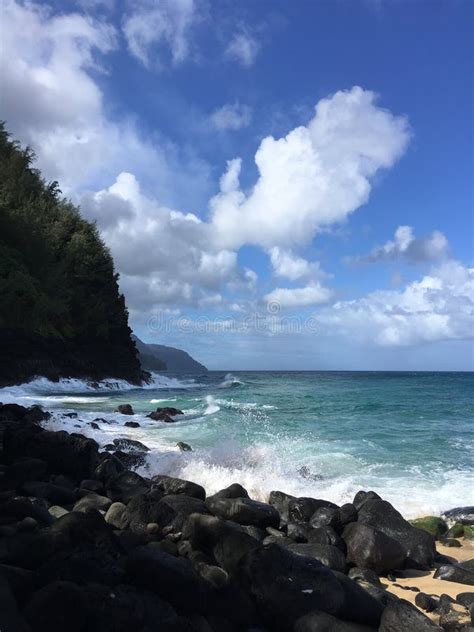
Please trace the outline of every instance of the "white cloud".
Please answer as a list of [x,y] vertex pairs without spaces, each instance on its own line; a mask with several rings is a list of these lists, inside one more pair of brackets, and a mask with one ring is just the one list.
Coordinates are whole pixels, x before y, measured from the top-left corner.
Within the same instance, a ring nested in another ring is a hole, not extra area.
[[92,72],[101,71],[108,54],[114,51],[117,44],[117,33],[103,21],[79,14],[53,15],[47,7],[30,4],[22,5],[11,0],[2,3],[2,41],[0,67],[2,82],[2,97],[0,101],[0,116],[14,137],[34,148],[38,165],[46,179],[58,180],[64,193],[74,196],[79,190],[103,188],[104,182],[112,182],[121,171],[140,173],[140,179],[153,184],[167,203],[175,203],[177,190],[183,202],[183,192],[191,203],[207,194],[210,178],[210,167],[190,153],[186,154],[164,139],[158,139],[159,144],[144,139],[130,120],[113,120],[106,114],[103,94]]
[[303,258],[296,255],[290,251],[275,246],[269,250],[270,259],[276,276],[287,278],[294,281],[302,278],[319,277],[328,276],[321,269],[319,262],[310,262]]
[[449,246],[448,241],[444,234],[439,231],[434,231],[428,236],[421,238],[415,238],[412,227],[404,225],[405,226],[399,226],[395,232],[394,239],[387,242],[382,246],[376,247],[369,254],[348,259],[349,262],[354,262],[371,263],[381,261],[386,261],[405,260],[411,262],[422,262],[442,259],[447,257],[449,252]]
[[247,105],[236,102],[232,104],[226,104],[214,111],[210,118],[212,124],[216,129],[221,131],[228,130],[238,130],[246,127],[250,124],[251,118],[251,108]]
[[280,308],[291,308],[302,307],[310,305],[326,303],[332,298],[333,294],[332,290],[323,286],[318,282],[313,282],[302,288],[277,288],[265,295],[264,299],[273,309]]
[[474,337],[474,269],[465,267],[457,261],[449,261],[433,270],[431,274],[407,285],[403,290],[378,291],[356,300],[339,302],[319,313],[316,317],[329,331],[363,342],[373,342],[382,346],[398,346],[452,339],[465,339]]
[[132,9],[124,18],[122,27],[129,51],[134,56],[146,66],[152,66],[159,67],[163,62],[162,57],[168,52],[173,64],[178,64],[184,61],[190,54],[191,30],[194,25],[202,20],[205,3],[199,0],[137,0],[131,3]]
[[355,86],[349,91],[342,91],[317,103],[315,115],[308,125],[296,128],[279,140],[269,136],[263,140],[254,158],[260,175],[249,195],[245,195],[239,184],[240,161],[236,160],[228,162],[228,171],[221,181],[221,192],[211,200],[212,221],[217,239],[223,247],[235,249],[246,243],[260,245],[266,248],[285,247],[308,243],[319,230],[346,219],[348,215],[368,200],[371,188],[371,180],[380,169],[391,167],[405,151],[409,138],[408,126],[405,118],[396,116],[376,105],[376,95]]
[[250,67],[254,63],[260,48],[260,45],[256,38],[246,30],[243,30],[234,34],[226,49],[226,57],[231,60],[235,61],[246,67]]

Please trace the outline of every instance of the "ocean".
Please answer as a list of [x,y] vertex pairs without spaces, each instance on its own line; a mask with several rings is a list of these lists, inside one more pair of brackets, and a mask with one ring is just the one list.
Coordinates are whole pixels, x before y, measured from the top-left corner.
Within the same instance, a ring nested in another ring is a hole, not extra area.
[[[339,504],[350,501],[359,489],[372,489],[388,500],[407,517],[440,513],[455,506],[474,505],[474,373],[384,372],[211,372],[202,375],[185,376],[154,375],[153,382],[144,388],[137,388],[125,382],[110,379],[94,385],[78,380],[63,380],[56,384],[40,378],[26,384],[0,389],[0,401],[31,405],[36,402],[54,414],[45,427],[83,433],[104,445],[119,437],[129,437],[140,441],[150,448],[146,464],[137,471],[148,475],[162,473],[189,479],[202,484],[210,494],[234,482],[243,483],[252,497],[264,500],[272,489],[295,495],[324,498]],[[159,406],[173,406],[185,412],[174,424],[152,421],[145,416]],[[136,414],[132,418],[114,412],[114,408],[120,403],[130,403]],[[94,430],[87,424],[98,417],[113,423],[99,422],[100,430]],[[181,452],[176,444],[181,441],[192,446],[192,452]],[[142,425],[135,429],[122,425],[131,419]],[[63,416],[76,411],[77,418]]]

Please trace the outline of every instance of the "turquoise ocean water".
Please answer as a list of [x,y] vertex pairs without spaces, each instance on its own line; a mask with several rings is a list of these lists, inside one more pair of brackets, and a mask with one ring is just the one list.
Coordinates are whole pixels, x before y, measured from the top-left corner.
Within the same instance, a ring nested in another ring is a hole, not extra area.
[[[152,384],[140,389],[113,380],[101,383],[98,388],[77,380],[64,380],[56,384],[40,379],[27,384],[0,390],[0,401],[14,401],[27,405],[37,402],[55,414],[47,424],[50,428],[81,432],[95,438],[102,445],[117,437],[129,437],[141,441],[151,449],[144,470],[146,474],[166,473],[200,482],[211,493],[233,482],[241,482],[254,497],[264,499],[270,490],[279,489],[295,495],[321,497],[340,503],[350,501],[358,489],[374,489],[408,516],[435,513],[460,505],[474,504],[474,373],[313,372],[211,372],[205,375],[183,376],[156,375]],[[186,412],[174,425],[151,421],[145,415],[157,407],[170,405]],[[130,418],[112,412],[119,403],[131,403],[141,427],[133,430],[122,425]],[[100,430],[92,430],[87,423],[99,416],[113,423],[99,423]],[[179,440],[192,445],[193,452],[180,452],[176,445]],[[63,412],[78,412],[76,420],[64,416]]]

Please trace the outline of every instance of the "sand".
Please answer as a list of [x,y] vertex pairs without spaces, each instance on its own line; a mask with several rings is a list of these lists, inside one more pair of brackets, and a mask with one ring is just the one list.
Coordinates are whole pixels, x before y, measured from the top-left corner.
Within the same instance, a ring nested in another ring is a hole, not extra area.
[[[388,591],[414,604],[417,592],[403,589],[393,585],[396,584],[403,586],[416,586],[423,592],[432,595],[440,596],[442,594],[446,594],[454,598],[460,593],[465,592],[474,592],[474,586],[447,581],[433,578],[434,571],[429,572],[425,571],[413,571],[404,571],[403,577],[397,577],[396,581],[392,582],[387,580],[382,580]],[[459,562],[468,560],[474,558],[474,543],[464,540],[460,540],[463,546],[459,548],[449,547],[445,547],[437,543],[437,551],[442,554],[452,558],[453,562]]]

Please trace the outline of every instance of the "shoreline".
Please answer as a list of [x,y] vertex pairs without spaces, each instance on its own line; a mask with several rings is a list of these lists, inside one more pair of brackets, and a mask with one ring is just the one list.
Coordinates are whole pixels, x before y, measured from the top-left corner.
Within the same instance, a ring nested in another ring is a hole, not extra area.
[[[424,529],[413,527],[395,508],[373,491],[358,491],[352,502],[339,506],[321,498],[291,496],[282,491],[272,491],[266,504],[253,499],[238,482],[210,496],[198,483],[159,474],[146,478],[135,472],[142,453],[126,451],[133,440],[123,439],[101,451],[97,443],[81,434],[43,429],[50,415],[39,406],[27,408],[14,404],[0,405],[0,595],[10,606],[0,617],[1,632],[49,632],[66,629],[66,621],[79,617],[74,632],[92,632],[113,629],[152,630],[159,620],[165,632],[249,632],[257,629],[267,632],[360,631],[424,630],[428,624],[451,632],[454,619],[461,625],[470,620],[469,603],[460,593],[471,593],[474,601],[474,544],[466,539],[454,541],[461,547],[445,547]],[[433,606],[429,612],[419,600],[422,592]],[[448,528],[439,521],[437,528],[441,540]],[[173,409],[157,409],[157,415],[168,415]]]

